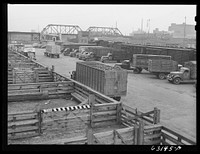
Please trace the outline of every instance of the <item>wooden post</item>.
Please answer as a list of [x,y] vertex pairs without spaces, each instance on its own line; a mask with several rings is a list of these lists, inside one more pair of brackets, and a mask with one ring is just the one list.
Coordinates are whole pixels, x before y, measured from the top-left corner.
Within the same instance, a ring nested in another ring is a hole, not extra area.
[[[13,125],[12,128],[12,130],[15,130],[16,129],[16,125]],[[13,120],[11,121],[15,122],[16,121],[16,117],[13,117]],[[10,135],[15,136],[15,132],[14,132]]]
[[42,125],[42,115],[41,108],[37,113],[38,117],[37,115],[38,119],[38,132],[40,136],[42,133],[42,127],[41,129]]
[[138,136],[138,139],[137,144],[139,145],[143,145],[144,139],[144,123],[141,119],[139,122]]
[[93,133],[92,128],[88,127],[87,134],[87,144],[93,144]]
[[116,144],[116,133],[117,135],[115,128],[113,131],[113,142],[114,140],[113,144]]
[[121,103],[117,105],[117,124],[121,125],[121,115],[122,107],[122,103],[120,102]]
[[153,120],[153,124],[158,124],[160,121],[160,110],[159,109],[155,107],[154,110]]
[[139,129],[137,125],[135,123],[133,131],[134,135],[133,133],[133,139],[134,145],[137,145],[138,143],[138,131]]
[[35,69],[35,82],[38,83],[39,82],[38,69]]
[[53,64],[52,67],[51,72],[54,72],[55,70],[55,66]]
[[12,69],[13,77],[13,84],[17,82],[16,81],[15,71],[16,70]]
[[93,107],[95,99],[95,96],[93,95],[89,95],[89,99],[88,97],[89,101],[88,100],[90,107],[90,127],[93,128]]

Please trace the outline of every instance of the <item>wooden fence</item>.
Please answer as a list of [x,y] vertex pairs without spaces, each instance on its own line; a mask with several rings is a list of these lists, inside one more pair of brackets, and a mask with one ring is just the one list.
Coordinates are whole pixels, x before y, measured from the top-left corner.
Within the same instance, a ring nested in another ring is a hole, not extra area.
[[161,130],[162,126],[158,124],[146,126],[144,126],[143,121],[140,121],[139,125],[137,125],[130,127],[125,128],[117,129],[111,131],[96,133],[92,135],[91,143],[89,144],[117,144],[136,145],[154,145],[158,144],[158,146],[161,142]]
[[196,145],[196,142],[194,138],[188,136],[188,135],[181,133],[177,133],[179,132],[172,129],[174,128],[170,128],[168,127],[163,125],[162,128],[162,132],[161,130],[162,135],[160,136],[162,136],[162,140],[161,141],[162,145]]
[[27,112],[13,113],[9,113],[8,116],[8,139],[15,139],[31,137],[40,135],[41,133],[41,120],[42,122],[41,116],[41,112],[25,111]]
[[64,82],[50,82],[32,83],[14,84],[9,84],[8,87],[8,102],[16,101],[31,100],[45,99],[60,98],[64,98],[69,95],[74,91],[73,84],[74,83],[70,81],[66,81]]

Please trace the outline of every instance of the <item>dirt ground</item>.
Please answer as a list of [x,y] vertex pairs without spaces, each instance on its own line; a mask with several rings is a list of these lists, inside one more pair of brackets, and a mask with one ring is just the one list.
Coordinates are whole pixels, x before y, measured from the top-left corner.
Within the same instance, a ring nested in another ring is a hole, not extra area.
[[[127,96],[122,97],[121,101],[126,104],[141,111],[146,112],[151,111],[155,106],[161,110],[161,122],[166,124],[174,128],[195,138],[196,138],[196,90],[193,84],[185,84],[175,85],[170,83],[166,80],[159,80],[155,76],[143,70],[141,74],[135,74],[134,75],[132,71],[128,71],[128,77]],[[53,65],[55,66],[55,71],[65,76],[70,77],[69,73],[76,69],[76,62],[79,61],[77,58],[66,56],[61,55],[60,58],[53,58],[45,57],[43,53],[44,49],[36,49],[36,55],[37,61],[49,67]]]

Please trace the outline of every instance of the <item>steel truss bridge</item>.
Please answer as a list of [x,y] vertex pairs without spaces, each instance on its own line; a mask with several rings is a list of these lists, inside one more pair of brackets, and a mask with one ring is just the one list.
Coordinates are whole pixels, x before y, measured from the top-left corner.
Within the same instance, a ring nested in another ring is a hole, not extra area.
[[118,28],[104,27],[96,27],[92,26],[94,27],[90,27],[86,30],[89,31],[91,37],[92,36],[110,36],[114,37],[119,36],[123,36],[123,35]]
[[78,35],[78,32],[83,30],[78,26],[76,25],[60,25],[54,24],[50,24],[48,25],[44,28],[43,29],[40,34],[40,40],[46,40],[46,36],[49,35],[47,36],[52,35],[61,37],[60,36],[61,34],[72,35]]

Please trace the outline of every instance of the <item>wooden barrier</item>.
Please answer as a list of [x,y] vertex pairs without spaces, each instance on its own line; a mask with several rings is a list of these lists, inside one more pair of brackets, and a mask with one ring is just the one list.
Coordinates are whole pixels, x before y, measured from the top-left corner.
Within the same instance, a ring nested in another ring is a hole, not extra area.
[[13,113],[9,113],[8,116],[8,139],[12,140],[13,139],[27,138],[30,137],[41,135],[41,112],[25,111],[27,112]]
[[176,131],[171,128],[168,127],[163,125],[162,128],[161,135],[162,141],[161,139],[162,145],[196,145],[196,142],[194,138],[190,137],[187,135],[177,131],[176,129]]
[[74,83],[70,81],[67,81],[63,82],[46,82],[40,83],[14,84],[9,84],[8,87],[8,102],[16,101],[29,100],[47,99],[54,98],[58,98],[65,97],[73,92],[74,92],[73,84]]

